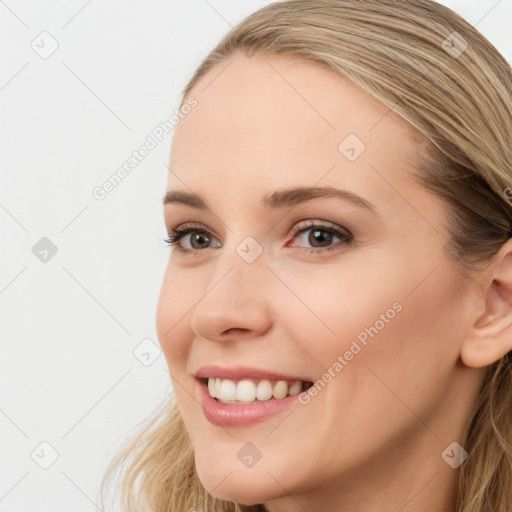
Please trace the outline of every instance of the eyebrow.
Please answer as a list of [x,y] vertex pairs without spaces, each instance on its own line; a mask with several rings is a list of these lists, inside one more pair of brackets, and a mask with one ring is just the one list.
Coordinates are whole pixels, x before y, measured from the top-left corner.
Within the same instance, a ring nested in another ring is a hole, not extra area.
[[[324,197],[332,197],[348,201],[355,205],[369,210],[376,215],[380,217],[380,212],[374,205],[363,198],[351,192],[330,187],[300,187],[275,191],[265,195],[262,200],[262,207],[275,209],[293,206],[314,199]],[[174,203],[178,203],[186,205],[199,210],[211,211],[205,201],[195,193],[177,190],[172,191],[170,190],[165,193],[163,200],[163,205]]]

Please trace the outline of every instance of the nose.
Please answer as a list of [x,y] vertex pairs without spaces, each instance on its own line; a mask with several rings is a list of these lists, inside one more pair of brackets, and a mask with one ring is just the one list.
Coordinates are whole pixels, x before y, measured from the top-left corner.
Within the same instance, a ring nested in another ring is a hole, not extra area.
[[219,263],[223,258],[217,259],[217,265],[209,280],[202,297],[197,304],[191,316],[191,327],[198,336],[216,342],[225,342],[242,338],[246,339],[261,336],[270,328],[271,324],[269,281],[272,274],[266,267],[263,257],[251,263],[245,261],[235,253],[234,256]]

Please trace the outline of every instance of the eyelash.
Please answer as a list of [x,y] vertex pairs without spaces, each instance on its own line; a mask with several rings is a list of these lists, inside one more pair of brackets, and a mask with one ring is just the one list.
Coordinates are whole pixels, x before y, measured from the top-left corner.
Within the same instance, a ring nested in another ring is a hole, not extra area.
[[[341,241],[334,245],[323,248],[313,248],[297,247],[301,252],[314,253],[320,253],[340,249],[340,246],[347,245],[353,241],[353,237],[348,231],[344,232],[332,226],[309,220],[307,225],[302,224],[298,224],[293,227],[289,235],[294,237],[298,234],[312,230],[313,228],[339,237]],[[163,240],[169,247],[176,246],[176,250],[182,253],[197,253],[202,249],[185,249],[179,245],[179,241],[188,234],[193,233],[200,233],[209,236],[209,231],[199,224],[193,224],[182,227],[173,229],[168,238]]]

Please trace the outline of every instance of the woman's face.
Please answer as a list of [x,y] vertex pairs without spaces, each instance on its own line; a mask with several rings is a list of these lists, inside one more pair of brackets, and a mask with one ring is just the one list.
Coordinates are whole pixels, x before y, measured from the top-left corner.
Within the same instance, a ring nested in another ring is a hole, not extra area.
[[[320,66],[276,56],[249,58],[238,55],[207,73],[191,92],[198,102],[175,129],[167,191],[198,195],[205,207],[170,197],[164,208],[166,229],[191,228],[172,249],[161,289],[156,319],[159,339],[164,350],[182,417],[193,444],[198,474],[206,489],[216,496],[244,503],[266,503],[300,510],[340,492],[337,503],[355,504],[372,500],[372,493],[362,494],[361,488],[385,488],[403,504],[421,487],[426,495],[456,474],[441,456],[444,449],[461,437],[475,391],[458,360],[468,321],[468,310],[461,298],[459,276],[443,250],[447,238],[443,224],[444,206],[413,179],[421,137],[408,123],[353,83]],[[222,404],[205,393],[204,376],[232,377],[221,384],[222,393],[274,390],[277,380],[317,382],[307,393],[245,404]],[[341,191],[339,197],[313,191],[327,187]],[[395,491],[406,477],[408,492],[401,495]],[[284,193],[300,187],[304,193]]]

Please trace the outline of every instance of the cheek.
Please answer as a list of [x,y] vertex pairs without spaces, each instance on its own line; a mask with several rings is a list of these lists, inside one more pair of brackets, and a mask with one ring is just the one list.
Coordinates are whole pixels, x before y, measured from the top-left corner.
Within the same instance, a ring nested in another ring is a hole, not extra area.
[[[336,387],[341,386],[340,397],[348,393],[362,403],[377,394],[383,402],[397,399],[386,386],[395,390],[411,404],[433,408],[436,396],[440,396],[451,377],[458,358],[463,325],[457,314],[459,303],[457,278],[450,266],[441,260],[418,260],[406,262],[397,257],[386,259],[381,257],[378,262],[353,268],[348,265],[326,272],[325,268],[308,273],[307,278],[295,274],[293,290],[301,300],[281,301],[280,319],[288,318],[287,324],[293,331],[292,336],[304,354],[320,363],[317,367],[322,372],[329,370],[346,375],[343,379],[331,379]],[[375,403],[376,411],[381,405]]]
[[369,336],[367,331],[377,324],[378,330],[388,329],[388,325],[399,313],[401,296],[398,282],[382,284],[377,277],[366,271],[364,265],[358,268],[347,264],[319,267],[310,271],[291,274],[282,278],[293,288],[293,294],[287,290],[281,297],[276,315],[281,323],[286,323],[287,329],[294,330],[291,339],[309,353],[313,353],[325,368],[333,363],[339,355],[350,349],[353,340],[359,339],[363,343]]
[[156,312],[156,327],[157,335],[168,364],[170,370],[177,369],[184,366],[190,349],[187,334],[187,322],[190,322],[188,313],[194,301],[194,297],[188,297],[187,292],[191,287],[186,283],[179,281],[179,273],[173,272],[168,268],[164,277],[159,296]]
[[[336,379],[337,395],[344,397],[344,404],[365,426],[380,424],[380,432],[387,435],[416,421],[410,410],[426,421],[434,415],[453,378],[459,354],[461,340],[464,333],[464,324],[457,315],[459,303],[456,280],[448,267],[440,266],[428,278],[424,280],[430,269],[424,269],[408,275],[396,273],[396,279],[384,286],[375,285],[361,293],[356,293],[356,300],[363,300],[366,305],[346,301],[342,303],[346,313],[346,320],[339,319],[337,324],[341,336],[337,352],[333,351],[330,359],[335,360],[336,354],[346,354],[352,358],[342,371],[343,379]],[[355,355],[351,355],[351,345],[354,341],[362,349]]]

